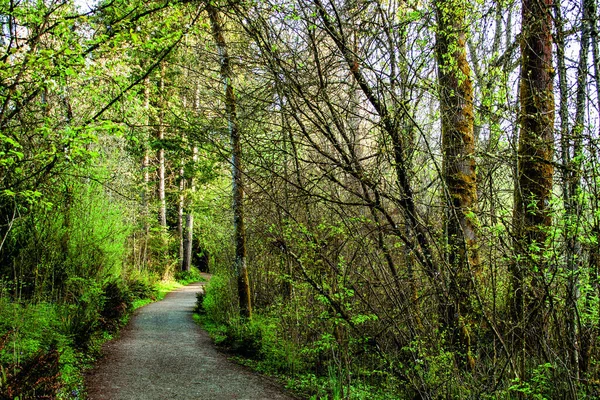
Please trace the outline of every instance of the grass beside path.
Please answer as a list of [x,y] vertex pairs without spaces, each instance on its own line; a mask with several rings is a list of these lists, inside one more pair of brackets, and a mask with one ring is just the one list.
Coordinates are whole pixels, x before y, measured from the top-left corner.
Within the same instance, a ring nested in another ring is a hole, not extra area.
[[153,285],[155,295],[152,297],[137,299],[133,301],[132,311],[151,303],[162,300],[168,293],[174,290],[184,286],[192,282],[179,283],[181,282],[174,280],[169,280],[167,281],[159,281]]
[[147,304],[161,300],[170,292],[191,283],[206,280],[196,269],[190,272],[176,274],[174,279],[151,283],[144,279],[108,278],[103,284],[88,280],[72,281],[79,291],[76,302],[59,304],[51,301],[16,301],[0,291],[0,398],[36,398],[79,399],[83,390],[83,371],[91,366],[100,354],[102,344],[112,339],[127,322],[133,311]]
[[154,296],[151,297],[138,299],[133,302],[133,311],[143,306],[163,299],[170,292],[181,287],[197,282],[206,282],[207,280],[208,274],[201,273],[193,267],[191,271],[180,272],[176,273],[174,279],[168,280],[164,280],[157,282],[153,285],[154,291]]

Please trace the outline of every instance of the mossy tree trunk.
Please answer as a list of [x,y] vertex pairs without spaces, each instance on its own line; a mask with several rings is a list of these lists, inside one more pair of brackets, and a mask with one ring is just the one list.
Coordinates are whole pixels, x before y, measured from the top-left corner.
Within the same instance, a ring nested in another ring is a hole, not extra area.
[[522,374],[528,351],[538,352],[543,351],[546,336],[545,319],[546,284],[544,278],[544,272],[548,267],[545,257],[546,242],[552,221],[550,202],[553,182],[553,155],[554,105],[552,51],[552,0],[522,0],[521,70],[520,83],[520,110],[519,121],[520,129],[513,217],[516,258],[511,266],[512,292],[512,314],[515,325],[515,343],[522,352],[521,359]]
[[437,22],[436,47],[441,114],[443,161],[443,177],[445,182],[446,240],[446,258],[449,268],[449,286],[451,295],[447,304],[443,305],[442,320],[448,332],[451,347],[458,351],[459,357],[465,361],[464,365],[473,366],[475,361],[471,355],[471,340],[475,316],[470,300],[474,279],[481,267],[477,247],[477,222],[475,214],[477,199],[473,105],[473,91],[470,74],[470,69],[466,56],[466,30],[465,15],[469,6],[465,0],[439,0],[435,2]]

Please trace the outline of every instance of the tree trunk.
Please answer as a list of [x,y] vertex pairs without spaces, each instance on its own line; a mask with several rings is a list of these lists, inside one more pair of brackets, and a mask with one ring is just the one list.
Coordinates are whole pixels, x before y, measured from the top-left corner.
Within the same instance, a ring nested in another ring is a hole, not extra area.
[[[514,226],[515,248],[518,256],[511,266],[512,291],[513,295],[512,308],[517,343],[521,351],[525,352],[528,348],[542,350],[546,334],[544,319],[545,286],[544,275],[548,263],[544,260],[544,251],[548,228],[552,223],[550,204],[553,181],[553,152],[554,106],[552,52],[552,0],[523,0],[522,7],[521,69],[520,84],[520,108],[519,123],[520,129],[513,220]],[[526,358],[526,354],[522,354],[522,370]]]
[[446,229],[447,239],[446,256],[450,269],[450,281],[451,304],[447,304],[443,318],[449,331],[450,344],[466,357],[466,365],[474,366],[474,358],[470,355],[472,331],[474,317],[470,299],[470,295],[473,289],[473,275],[478,273],[480,264],[477,247],[477,222],[474,212],[477,206],[477,192],[475,166],[475,141],[473,125],[473,92],[469,67],[466,55],[465,35],[466,31],[465,20],[466,5],[452,0],[437,0],[436,5],[436,13],[438,25],[436,40],[442,126],[443,174],[446,187]]
[[162,63],[159,82],[159,95],[160,97],[158,111],[158,115],[157,138],[159,142],[158,158],[159,164],[158,176],[159,182],[158,188],[159,206],[159,223],[161,227],[167,228],[166,215],[165,179],[165,154],[162,142],[163,142],[165,137],[164,120],[164,95],[165,97],[164,88],[164,83],[166,67],[164,63]]
[[179,194],[178,213],[178,223],[177,227],[179,240],[179,264],[180,270],[185,271],[184,264],[184,230],[183,226],[184,212],[184,201],[185,177],[183,163],[182,159],[180,170]]
[[[596,99],[600,98],[600,65],[600,55],[598,47],[597,4],[595,0],[584,3],[589,8],[588,13],[592,51],[593,72],[595,77]],[[587,332],[581,332],[581,343],[580,362],[581,372],[587,373],[591,367],[591,362],[593,358],[592,350],[596,348],[600,330],[599,324],[594,323]],[[594,291],[588,291],[586,303],[590,304],[594,304],[594,296],[600,296],[600,249],[598,245],[593,244],[589,246],[588,255],[588,267],[590,272],[590,278]],[[591,208],[596,211],[596,217],[591,221],[592,226],[590,230],[590,234],[596,237],[600,237],[600,223],[597,212],[598,210],[598,197],[596,194],[595,201],[591,203]],[[592,164],[598,165],[598,161],[596,148],[593,144],[593,140],[588,140],[589,148],[589,154],[592,155]],[[593,172],[591,180],[597,179],[597,172]],[[597,319],[599,311],[595,311]],[[600,110],[598,110],[598,117],[600,117]]]
[[185,217],[186,222],[185,226],[183,242],[183,250],[182,271],[189,271],[191,268],[192,253],[193,235],[193,213],[188,213]]
[[[185,216],[185,222],[186,220],[185,228],[183,232],[182,245],[183,245],[182,252],[183,257],[182,260],[182,271],[189,271],[192,265],[193,243],[193,214],[190,207],[189,200],[185,206],[187,212]],[[188,185],[192,193],[196,191],[194,176],[189,176]],[[192,160],[195,166],[197,159],[197,148],[194,146]]]
[[223,22],[217,9],[208,1],[206,8],[209,15],[213,35],[220,57],[220,72],[224,87],[226,113],[232,149],[232,181],[235,249],[235,270],[237,277],[240,312],[241,317],[250,318],[252,313],[250,288],[246,262],[246,243],[243,202],[244,198],[244,184],[243,180],[240,135],[236,112],[236,98],[232,84],[233,72],[225,38],[223,32]]
[[149,191],[150,179],[149,171],[150,163],[148,144],[151,136],[150,129],[151,122],[150,109],[150,81],[147,77],[144,81],[144,109],[146,113],[146,128],[144,132],[145,133],[142,163],[142,168],[143,178],[141,195],[142,201],[143,227],[143,237],[140,252],[140,256],[139,269],[146,267],[149,232],[149,205],[150,189]]

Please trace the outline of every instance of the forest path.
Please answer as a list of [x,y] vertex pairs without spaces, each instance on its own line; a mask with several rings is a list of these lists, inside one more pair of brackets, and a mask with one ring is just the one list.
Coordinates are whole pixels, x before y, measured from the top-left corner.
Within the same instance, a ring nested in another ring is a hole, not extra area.
[[104,345],[102,358],[86,376],[85,382],[89,399],[129,400],[134,399],[194,399],[221,400],[238,399],[259,400],[293,399],[267,380],[227,360],[225,356],[216,350],[208,334],[199,328],[192,318],[197,292],[203,290],[204,282],[186,286],[168,294],[165,299],[136,310],[129,323],[122,331],[119,338]]

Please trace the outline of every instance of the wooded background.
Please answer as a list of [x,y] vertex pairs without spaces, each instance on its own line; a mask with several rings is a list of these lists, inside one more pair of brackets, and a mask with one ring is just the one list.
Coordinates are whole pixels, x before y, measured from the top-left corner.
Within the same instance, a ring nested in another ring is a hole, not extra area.
[[[68,349],[88,346],[111,311],[111,298],[143,296],[151,283],[197,267],[215,274],[201,307],[205,324],[218,340],[244,354],[256,368],[281,377],[307,398],[594,398],[600,395],[600,217],[598,9],[595,0],[424,1],[374,0],[107,1],[83,7],[66,0],[0,0],[0,358],[3,363],[0,390],[14,387],[27,361],[55,351],[57,360],[73,357]],[[48,308],[47,331],[62,332],[31,337],[24,332]],[[61,367],[63,383],[47,390],[63,396],[79,382]]]

